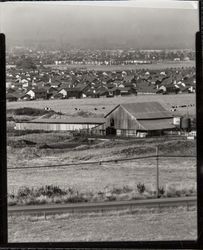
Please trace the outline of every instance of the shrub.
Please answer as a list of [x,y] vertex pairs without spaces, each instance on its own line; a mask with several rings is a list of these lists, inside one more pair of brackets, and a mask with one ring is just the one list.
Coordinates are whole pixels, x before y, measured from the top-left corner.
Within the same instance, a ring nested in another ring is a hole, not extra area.
[[144,184],[139,183],[137,186],[137,189],[140,194],[143,194],[144,193],[146,189]]
[[61,203],[62,201],[61,197],[56,196],[54,197],[53,198],[53,202],[56,203]]
[[36,202],[39,204],[44,204],[48,203],[47,198],[46,196],[42,195],[40,195],[40,196],[36,198]]
[[120,188],[118,188],[114,187],[111,191],[112,194],[121,194],[122,193],[122,189]]
[[133,189],[126,185],[126,186],[121,187],[123,188],[113,187],[113,189],[109,191],[112,193],[112,194],[116,194],[120,195],[118,194],[128,193],[133,191]]
[[14,194],[9,194],[8,197],[8,205],[11,206],[16,205],[17,204],[17,200]]
[[[91,202],[97,202],[121,200],[131,200],[147,198],[151,198],[155,197],[156,193],[155,189],[149,188],[140,182],[137,186],[137,191],[132,189],[128,186],[118,187],[109,188],[103,192],[91,192],[93,191],[85,192],[80,192],[73,188],[63,189],[57,186],[52,185],[48,185],[37,188],[31,188],[24,186],[19,189],[16,194],[14,193],[8,194],[8,205],[18,205],[16,204],[25,205],[43,204],[60,203],[68,203]],[[190,187],[187,186],[185,187],[173,185],[167,185],[169,186],[159,188],[159,197],[173,197],[190,196],[195,194],[196,190],[194,186]]]
[[107,195],[106,200],[111,201],[115,201],[116,200],[116,196],[110,195],[112,196],[108,196]]
[[88,202],[88,200],[84,197],[81,195],[77,194],[72,196],[68,199],[68,202],[73,203],[84,202]]
[[49,197],[58,196],[67,194],[67,192],[66,191],[62,189],[57,186],[51,185],[48,185],[44,186],[36,190],[36,196],[39,196],[43,195]]
[[36,108],[25,107],[21,108],[13,109],[8,109],[7,112],[9,114],[11,113],[13,115],[21,115],[36,116],[40,116],[48,114],[51,115],[57,114],[62,115],[62,113],[60,112],[56,112],[52,110],[38,109]]
[[[40,109],[25,107],[24,108],[20,108],[12,110],[12,112],[14,115],[28,115],[33,116],[46,114],[48,111]],[[8,112],[11,111],[11,110],[8,110]]]
[[31,196],[29,197],[28,197],[25,199],[23,199],[23,204],[28,205],[35,205],[36,204],[36,200],[35,197]]
[[165,194],[165,190],[164,187],[160,187],[159,190],[159,195],[162,196]]
[[130,187],[126,185],[127,186],[124,186],[122,190],[123,190],[123,193],[128,193],[133,191],[134,190]]
[[86,117],[90,117],[90,116],[94,117],[94,113],[82,110],[80,111],[79,111],[74,115],[77,116]]
[[17,193],[17,198],[21,199],[22,198],[28,197],[29,196],[33,196],[34,192],[33,188],[31,188],[31,189],[25,186],[20,188],[19,189]]

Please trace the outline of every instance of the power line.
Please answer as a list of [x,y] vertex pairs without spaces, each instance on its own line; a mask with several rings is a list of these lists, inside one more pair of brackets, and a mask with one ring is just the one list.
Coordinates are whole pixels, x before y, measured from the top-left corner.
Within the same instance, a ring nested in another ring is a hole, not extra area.
[[[30,166],[14,167],[10,167],[6,169],[9,170],[14,170],[29,169],[33,169],[52,168],[69,166],[73,166],[88,165],[97,164],[101,165],[103,163],[116,163],[126,161],[130,161],[142,159],[156,158],[158,156],[156,155],[149,155],[147,156],[136,157],[130,158],[123,158],[107,160],[96,161],[86,162],[77,162],[60,164],[48,165]],[[179,156],[173,155],[158,155],[159,158],[196,158],[196,156],[188,155],[177,155]]]

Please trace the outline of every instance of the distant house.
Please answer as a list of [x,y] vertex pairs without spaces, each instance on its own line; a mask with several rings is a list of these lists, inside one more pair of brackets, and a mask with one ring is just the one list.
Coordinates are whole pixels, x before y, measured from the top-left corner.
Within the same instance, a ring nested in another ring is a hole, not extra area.
[[82,91],[83,92],[84,92],[89,88],[90,84],[91,83],[86,82],[88,83],[78,83],[76,86],[77,89]]
[[106,87],[110,90],[112,90],[115,86],[116,85],[111,82],[107,83],[107,86]]
[[55,88],[59,88],[61,86],[61,82],[55,81],[50,83],[51,87]]
[[107,97],[109,95],[109,91],[111,91],[105,86],[100,86],[96,89],[95,94],[95,96],[98,97]]
[[52,98],[50,99],[54,98],[54,97],[58,92],[58,90],[56,88],[52,87],[51,87],[47,89],[47,98],[49,99]]
[[78,85],[75,87],[61,88],[58,92],[58,94],[62,95],[63,98],[75,98],[77,99],[82,97],[86,97],[86,89],[87,89],[89,88],[83,85]]
[[22,98],[30,97],[29,98],[29,99],[34,100],[35,98],[35,93],[34,89],[29,89],[31,90],[28,90]]
[[53,96],[57,98],[58,97],[65,99],[66,97],[67,99],[67,88],[63,88],[59,90],[58,93],[57,93]]
[[74,88],[70,88],[66,89],[66,97],[64,97],[68,99],[69,98],[77,98],[75,99],[81,98],[82,95],[82,91],[80,89]]
[[174,80],[173,81],[172,77],[167,77],[163,79],[161,83],[161,85],[164,85],[165,86],[173,84]]
[[66,98],[76,98],[77,99],[82,97],[82,93],[83,93],[81,89],[76,87],[77,88],[71,88],[67,89],[67,94]]
[[160,86],[156,92],[158,94],[165,94],[166,92],[166,86],[162,85],[163,86]]
[[133,95],[131,94],[137,95],[137,91],[136,88],[129,87],[125,87],[123,88],[119,88],[120,92],[120,95],[122,96]]
[[135,81],[134,76],[135,75],[125,75],[124,78],[124,82],[127,83],[131,83]]
[[18,101],[20,97],[17,93],[7,93],[6,98],[7,101],[9,102]]
[[58,92],[56,94],[52,95],[51,95],[50,99],[65,99],[64,95],[62,93]]
[[181,88],[180,87],[173,84],[171,84],[169,85],[164,86],[163,84],[160,88],[159,86],[159,89],[157,90],[157,94],[179,94],[177,93],[181,92]]
[[47,93],[46,89],[42,88],[41,89],[35,88],[36,89],[32,89],[28,90],[22,98],[26,98],[27,100],[26,96],[27,97],[31,100],[40,99],[47,99]]
[[22,84],[22,88],[28,88],[29,86],[29,81],[25,79],[24,78],[21,82]]
[[136,83],[136,89],[138,94],[156,94],[157,90],[157,86],[145,80],[139,79]]
[[113,93],[113,96],[120,96],[121,95],[121,91],[120,88],[116,87],[115,86],[112,90],[111,88],[111,92]]
[[85,95],[87,97],[92,98],[96,98],[97,97],[95,88],[93,87],[90,88],[84,91],[83,95]]
[[196,91],[195,87],[192,86],[188,88],[188,93],[195,93]]
[[10,87],[10,89],[9,87],[6,91],[6,93],[15,93],[17,91],[15,89]]

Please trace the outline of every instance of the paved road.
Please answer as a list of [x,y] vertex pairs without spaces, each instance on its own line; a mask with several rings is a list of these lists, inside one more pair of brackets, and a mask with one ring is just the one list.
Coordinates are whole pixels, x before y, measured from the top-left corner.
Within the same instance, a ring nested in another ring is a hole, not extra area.
[[183,206],[187,206],[196,205],[197,199],[196,197],[183,197],[179,198],[173,198],[151,199],[140,200],[128,201],[116,201],[112,202],[92,203],[88,203],[66,204],[41,205],[18,206],[8,207],[8,214],[11,215],[17,214],[21,215],[30,214],[50,214],[65,213],[88,212],[99,211],[110,210],[114,210],[125,209],[130,208],[131,209],[135,207],[160,207]]

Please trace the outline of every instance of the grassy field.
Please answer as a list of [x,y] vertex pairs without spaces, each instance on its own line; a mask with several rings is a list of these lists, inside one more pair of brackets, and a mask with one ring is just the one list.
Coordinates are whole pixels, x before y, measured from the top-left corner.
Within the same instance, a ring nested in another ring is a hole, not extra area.
[[[87,191],[95,192],[104,191],[107,189],[111,189],[115,187],[121,188],[127,185],[135,190],[137,184],[141,182],[147,186],[155,189],[156,181],[156,163],[154,159],[147,160],[149,161],[140,160],[124,163],[95,165],[75,166],[70,166],[58,168],[46,169],[34,169],[10,170],[8,173],[8,191],[11,193],[17,191],[21,186],[36,187],[47,185],[57,185],[66,188],[74,188],[82,192],[89,192]],[[179,158],[177,159],[160,160],[160,185],[165,187],[172,184],[182,188],[196,185],[196,176],[195,159],[181,159],[181,163]],[[47,165],[47,158],[39,162],[42,164],[46,162]],[[54,160],[51,156],[49,160]],[[26,162],[29,166],[29,161]]]
[[[8,167],[16,168],[8,171],[8,193],[16,193],[21,186],[34,187],[39,187],[47,185],[55,185],[66,189],[71,188],[80,192],[108,192],[114,188],[122,188],[127,186],[135,190],[138,183],[145,184],[146,188],[155,189],[156,181],[156,162],[155,158],[118,162],[89,164],[69,165],[62,167],[31,169],[26,168],[31,166],[61,164],[75,162],[83,162],[134,157],[155,154],[155,148],[158,144],[161,154],[179,154],[196,155],[196,141],[188,141],[183,138],[153,138],[126,140],[97,140],[91,144],[81,138],[77,139],[69,134],[63,132],[39,133],[30,133],[24,134],[12,129],[13,120],[11,126],[7,134],[8,138]],[[196,238],[196,210],[187,211],[183,208],[169,209],[160,212],[151,210],[137,212],[133,214],[116,212],[112,214],[97,215],[93,214],[82,216],[64,215],[46,218],[28,217],[9,217],[9,242],[30,241],[64,241],[125,240],[177,240],[184,239],[191,240]],[[196,158],[159,158],[160,186],[165,188],[169,186],[178,189],[186,189],[196,186]],[[49,102],[57,112],[57,107],[64,107],[63,113],[69,113],[74,112],[74,105],[78,105],[84,109],[101,114],[103,105],[109,108],[117,103],[104,103],[119,100],[119,99],[90,99],[36,102],[8,103],[8,108],[17,108],[19,104],[28,105],[41,108]],[[194,103],[194,95],[178,95],[174,97],[170,96],[160,96],[166,105],[171,106],[170,99],[180,105],[186,103]],[[55,148],[47,148],[41,147],[45,144],[55,146]],[[120,98],[121,102],[128,102],[131,98]],[[61,148],[62,143],[68,147]],[[145,96],[146,102],[150,96]],[[17,169],[24,166],[26,169]],[[123,200],[127,199],[124,194]],[[59,106],[54,106],[57,102]]]
[[[173,105],[179,106],[184,105],[195,105],[195,94],[179,94],[177,95],[142,95],[125,97],[105,98],[96,98],[76,99],[54,100],[45,100],[31,101],[9,102],[7,104],[7,109],[14,109],[26,107],[42,108],[49,107],[55,111],[64,113],[70,115],[77,114],[82,111],[87,112],[93,115],[103,116],[109,112],[117,105],[123,103],[130,103],[143,102],[156,101],[161,103],[166,109],[170,110]],[[190,113],[188,114],[194,115],[196,111],[195,106],[190,106],[184,108],[180,107],[176,109],[178,110],[173,114],[185,114]]]
[[[92,145],[85,144],[74,148],[58,149],[41,149],[35,146],[25,147],[16,147],[8,146],[8,167],[14,167],[16,169],[8,171],[8,188],[9,192],[13,192],[22,186],[37,187],[45,185],[55,185],[66,188],[74,188],[82,192],[88,191],[95,192],[104,191],[106,188],[121,187],[128,185],[134,189],[139,182],[143,183],[147,185],[155,186],[156,176],[156,162],[155,158],[119,162],[89,164],[85,165],[71,165],[62,167],[31,169],[26,169],[26,167],[31,166],[61,164],[75,162],[101,161],[104,160],[136,157],[146,155],[154,155],[156,150],[154,146],[159,145],[161,154],[171,154],[178,155],[182,154],[195,155],[196,151],[195,141],[169,140],[155,138],[146,140],[110,141],[99,141]],[[159,162],[160,170],[160,185],[165,186],[171,184],[185,187],[196,184],[196,158],[160,158]],[[50,134],[28,134],[30,135],[16,136],[19,140],[23,138],[40,143],[47,140],[47,143],[52,143],[54,139],[63,138],[56,134],[55,138]],[[25,167],[25,169],[17,169],[19,167]]]
[[193,67],[195,66],[195,61],[182,61],[178,62],[170,61],[164,61],[166,62],[149,64],[128,65],[87,65],[83,64],[79,65],[72,64],[60,65],[45,65],[46,67],[50,67],[60,69],[62,70],[67,69],[83,69],[88,70],[103,71],[107,71],[134,70],[144,69],[149,70],[159,70],[169,68],[191,67]]
[[61,215],[51,216],[46,219],[38,217],[9,217],[8,224],[8,237],[9,242],[21,242],[66,241],[112,241],[153,240],[196,240],[197,236],[197,231],[196,208],[190,208],[190,212],[181,207],[177,208],[165,209],[159,212],[155,209],[147,209],[146,212],[143,208],[141,213],[138,211],[130,214],[126,212],[116,212],[112,214],[94,215],[96,214],[74,215]]

